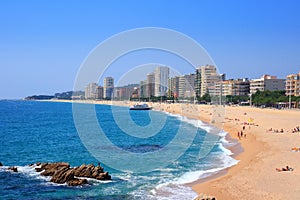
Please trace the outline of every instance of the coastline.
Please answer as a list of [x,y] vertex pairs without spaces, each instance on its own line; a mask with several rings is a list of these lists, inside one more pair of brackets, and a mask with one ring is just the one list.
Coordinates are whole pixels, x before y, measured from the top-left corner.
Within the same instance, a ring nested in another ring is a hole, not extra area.
[[[238,139],[237,132],[242,130],[243,123],[251,121],[252,126],[247,125],[245,131],[247,138],[242,138],[239,142],[243,149],[242,153],[239,147],[228,147],[234,153],[233,157],[240,161],[238,164],[214,174],[207,178],[199,180],[188,185],[199,194],[205,194],[214,196],[218,199],[295,199],[300,196],[300,190],[295,189],[300,187],[298,181],[300,177],[300,163],[297,162],[299,152],[291,152],[291,148],[300,146],[297,142],[299,138],[299,133],[291,133],[291,129],[300,125],[300,110],[284,110],[264,109],[248,107],[226,107],[226,112],[224,126],[220,128],[229,134],[225,137],[229,141]],[[210,122],[211,118],[212,107],[205,105],[191,105],[191,108],[184,112],[180,109],[181,104],[171,104],[149,103],[154,109],[174,114],[178,114],[194,119],[198,119],[213,126],[215,125]],[[123,106],[131,106],[134,102],[91,101],[83,101],[79,103],[105,104]],[[284,167],[288,165],[296,169],[292,172],[278,172],[274,169]],[[284,129],[284,133],[265,132],[270,128],[277,129]],[[53,100],[59,102],[74,102],[70,101]],[[196,114],[201,111],[201,115]]]

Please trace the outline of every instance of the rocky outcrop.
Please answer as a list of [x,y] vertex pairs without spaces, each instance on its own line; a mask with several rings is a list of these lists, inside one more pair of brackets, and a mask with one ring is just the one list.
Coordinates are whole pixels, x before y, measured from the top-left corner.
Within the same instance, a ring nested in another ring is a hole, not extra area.
[[[46,176],[53,176],[55,172],[61,170],[59,169],[68,168],[71,166],[67,163],[61,162],[59,163],[45,163],[41,164],[41,169],[44,170],[41,174],[41,175]],[[37,169],[36,170],[37,172]]]
[[85,179],[81,179],[75,178],[72,180],[68,181],[68,185],[71,186],[76,186],[81,185],[88,184],[88,181]]
[[3,165],[0,161],[0,167],[4,166]]
[[109,172],[104,172],[102,167],[98,166],[95,166],[92,164],[88,165],[81,165],[80,167],[74,168],[74,176],[80,177],[84,177],[93,178],[99,180],[110,180],[111,178],[111,176],[107,173]]
[[70,167],[69,163],[59,162],[61,163],[37,163],[35,169],[37,172],[41,172],[41,175],[46,176],[51,176],[51,177],[50,181],[56,183],[61,184],[66,183],[71,186],[76,186],[81,185],[89,183],[88,182],[85,178],[91,178],[99,180],[111,180],[111,176],[107,173],[109,172],[104,172],[103,168],[99,165],[100,166],[95,166],[92,164],[86,165],[84,164],[78,167],[72,168]]

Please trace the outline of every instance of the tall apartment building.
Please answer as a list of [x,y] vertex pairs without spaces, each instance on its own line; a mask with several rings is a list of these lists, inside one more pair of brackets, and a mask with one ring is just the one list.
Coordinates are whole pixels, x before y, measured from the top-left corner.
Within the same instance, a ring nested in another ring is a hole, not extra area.
[[169,67],[157,67],[155,70],[155,93],[154,95],[158,97],[161,96],[166,96],[167,94],[168,83],[169,75]]
[[178,98],[179,94],[179,77],[177,76],[175,77],[173,77],[169,78],[168,83],[168,97],[171,98],[171,97]]
[[101,86],[96,86],[96,90],[95,99],[103,99],[103,87]]
[[145,97],[150,97],[155,95],[155,74],[153,73],[149,73],[148,75],[147,73],[146,86],[146,92],[147,96]]
[[95,99],[96,97],[96,89],[98,85],[95,83],[89,83],[85,88],[85,99]]
[[278,79],[277,76],[264,75],[259,79],[254,79],[250,81],[250,94],[255,94],[257,90],[262,91],[268,91],[266,90],[273,91],[281,91],[285,90],[285,79]]
[[225,74],[220,75],[218,74],[215,66],[207,65],[206,66],[202,66],[196,69],[195,82],[195,87],[196,95],[197,97],[201,97],[207,93],[211,94],[214,91],[209,91],[214,89],[214,86],[218,81],[226,79],[225,78]]
[[108,98],[108,99],[112,98],[113,94],[114,84],[114,79],[111,77],[105,77],[103,83],[103,98]]
[[147,96],[146,84],[147,86],[146,81],[145,79],[144,81],[140,81],[139,90],[139,96],[142,98],[146,98]]
[[194,74],[187,74],[189,75],[185,75],[179,76],[178,94],[178,98],[183,99],[193,97],[195,96],[195,79],[196,75]]
[[286,95],[299,96],[300,96],[300,72],[297,74],[293,74],[287,75],[286,80],[285,91],[286,89]]

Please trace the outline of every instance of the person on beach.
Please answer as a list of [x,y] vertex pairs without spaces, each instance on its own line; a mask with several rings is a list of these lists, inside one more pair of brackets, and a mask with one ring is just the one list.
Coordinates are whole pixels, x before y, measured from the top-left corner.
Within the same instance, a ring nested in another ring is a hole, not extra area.
[[241,131],[241,137],[243,137],[243,131]]
[[239,140],[241,139],[240,134],[240,132],[238,132],[238,135],[237,133]]
[[291,168],[288,166],[284,167],[286,168],[279,169],[281,168],[276,168],[276,171],[280,172],[285,171],[293,171],[293,168]]

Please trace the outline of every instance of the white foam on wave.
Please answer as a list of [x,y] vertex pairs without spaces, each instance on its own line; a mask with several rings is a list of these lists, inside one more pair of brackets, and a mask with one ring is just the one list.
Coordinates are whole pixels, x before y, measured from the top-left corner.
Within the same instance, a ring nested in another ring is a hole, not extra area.
[[232,151],[231,151],[228,149],[224,147],[222,143],[219,143],[218,146],[226,155],[233,155]]
[[180,199],[181,200],[189,200],[194,199],[198,196],[196,192],[194,191],[189,187],[182,185],[178,185],[172,184],[167,187],[163,187],[159,189],[161,190],[154,189],[150,191],[150,194],[148,199],[168,200],[176,200]]
[[25,176],[33,178],[38,179],[49,181],[50,181],[51,177],[50,177],[39,175],[43,172],[36,172],[35,168],[36,166],[37,165],[28,166],[30,165],[27,165],[23,166],[16,166],[18,170],[18,172],[24,174]]
[[170,116],[175,117],[182,121],[190,124],[197,128],[203,129],[204,130],[209,133],[213,133],[211,132],[216,129],[212,126],[203,122],[203,121],[195,119],[193,119],[183,116],[179,114],[174,114],[166,112],[163,112],[166,114]]

